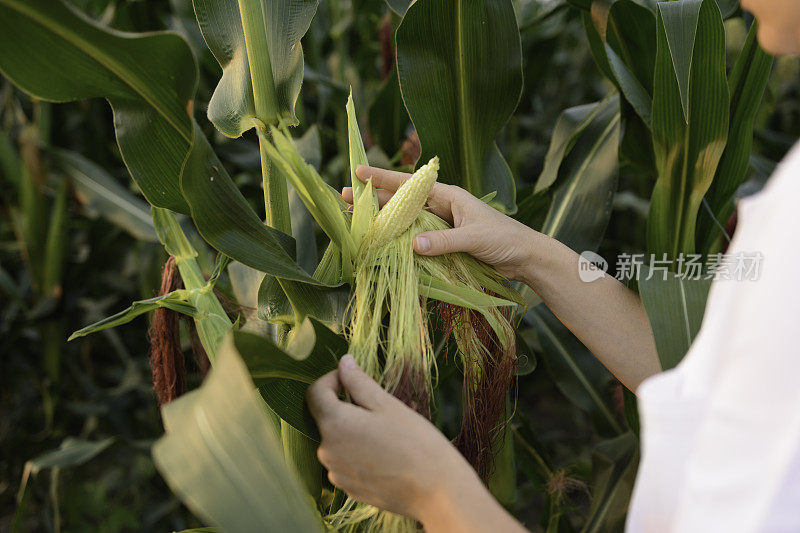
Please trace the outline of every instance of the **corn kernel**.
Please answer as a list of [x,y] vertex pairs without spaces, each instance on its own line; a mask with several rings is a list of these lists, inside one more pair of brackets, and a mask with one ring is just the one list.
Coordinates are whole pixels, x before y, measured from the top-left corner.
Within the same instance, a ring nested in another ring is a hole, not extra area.
[[406,182],[402,184],[373,220],[368,232],[373,244],[381,244],[396,238],[408,229],[420,213],[438,177],[439,159],[436,155],[428,163],[417,170]]

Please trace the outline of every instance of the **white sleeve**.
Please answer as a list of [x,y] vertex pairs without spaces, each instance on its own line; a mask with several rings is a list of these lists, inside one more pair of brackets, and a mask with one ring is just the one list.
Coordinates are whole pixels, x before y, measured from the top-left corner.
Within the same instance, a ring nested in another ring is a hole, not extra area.
[[800,150],[796,149],[764,192],[740,206],[740,225],[728,254],[760,252],[763,256],[760,279],[752,282],[726,281],[714,283],[702,330],[707,339],[714,339],[703,348],[714,352],[712,364],[699,362],[697,369],[690,363],[685,370],[690,390],[693,377],[706,373],[703,379],[697,379],[707,387],[707,400],[688,459],[679,497],[674,532],[757,532],[800,531],[800,345],[797,339],[800,326],[800,212],[794,203],[800,195]]

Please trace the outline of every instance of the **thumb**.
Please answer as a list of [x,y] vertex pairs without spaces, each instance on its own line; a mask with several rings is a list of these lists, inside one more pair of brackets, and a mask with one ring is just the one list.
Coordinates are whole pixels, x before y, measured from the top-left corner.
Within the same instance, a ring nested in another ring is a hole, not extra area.
[[339,363],[339,380],[342,385],[348,392],[355,403],[364,408],[372,410],[380,407],[384,396],[389,395],[372,378],[362,371],[351,355],[343,356]]
[[466,227],[426,232],[418,234],[413,241],[414,249],[419,255],[434,256],[448,253],[461,252],[470,252],[474,246],[474,237]]

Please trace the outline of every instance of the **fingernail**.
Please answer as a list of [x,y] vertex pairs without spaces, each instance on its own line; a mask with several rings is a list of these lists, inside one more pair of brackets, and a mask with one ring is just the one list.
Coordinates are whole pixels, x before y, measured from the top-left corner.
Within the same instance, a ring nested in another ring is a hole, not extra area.
[[352,355],[347,354],[342,357],[340,362],[340,366],[347,368],[358,368],[358,364],[355,361]]
[[419,252],[427,252],[430,248],[430,241],[427,237],[423,236],[417,236],[415,239],[415,249]]

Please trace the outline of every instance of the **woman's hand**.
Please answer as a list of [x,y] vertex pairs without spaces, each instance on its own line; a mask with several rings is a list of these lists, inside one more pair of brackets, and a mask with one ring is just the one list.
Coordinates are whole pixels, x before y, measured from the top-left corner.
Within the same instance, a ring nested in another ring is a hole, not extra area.
[[[424,524],[427,532],[446,531],[521,531],[519,524],[501,508],[486,490],[473,469],[445,437],[427,420],[385,391],[359,368],[350,355],[342,358],[338,369],[327,374],[308,388],[307,397],[310,409],[317,422],[322,438],[318,453],[319,460],[327,468],[329,480],[356,500],[417,519]],[[354,403],[341,400],[338,393],[344,388]]]
[[[428,201],[428,207],[435,214],[453,225],[453,229],[421,233],[414,240],[415,251],[422,255],[437,255],[453,252],[466,252],[489,264],[510,279],[524,281],[531,263],[534,240],[541,235],[523,224],[499,212],[460,187],[436,182]],[[381,205],[386,202],[403,182],[409,178],[409,174],[359,165],[355,174],[363,181],[370,179],[376,188]],[[352,203],[352,188],[343,189],[342,195],[346,201]]]

